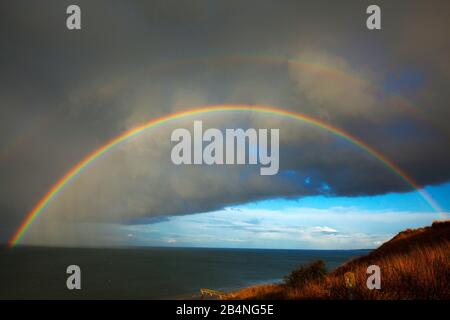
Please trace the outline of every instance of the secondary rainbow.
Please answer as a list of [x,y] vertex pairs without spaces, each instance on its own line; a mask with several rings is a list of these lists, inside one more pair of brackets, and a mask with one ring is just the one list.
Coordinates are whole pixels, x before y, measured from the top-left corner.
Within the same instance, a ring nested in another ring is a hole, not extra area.
[[300,113],[268,106],[230,105],[219,105],[215,106],[207,106],[174,113],[151,120],[135,128],[130,130],[111,140],[99,148],[89,154],[69,171],[59,180],[53,186],[28,214],[9,242],[10,249],[19,243],[31,226],[34,221],[43,213],[45,209],[57,196],[63,189],[91,164],[98,159],[120,144],[128,140],[141,134],[148,129],[172,121],[187,117],[209,113],[222,112],[255,112],[284,117],[296,120],[318,127],[346,140],[362,149],[372,156],[377,159],[409,185],[418,191],[428,204],[439,213],[443,212],[440,207],[431,196],[400,168],[378,151],[368,145],[358,138],[342,130],[322,121]]

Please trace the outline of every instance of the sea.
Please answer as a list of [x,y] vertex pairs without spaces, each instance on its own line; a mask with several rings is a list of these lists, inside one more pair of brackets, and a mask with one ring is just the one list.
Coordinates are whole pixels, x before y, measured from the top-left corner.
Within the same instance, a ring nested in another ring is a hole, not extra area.
[[[366,254],[371,250],[290,250],[254,249],[181,248],[75,248],[19,247],[10,250],[5,249],[0,252],[0,299],[194,299],[199,298],[200,289],[204,288],[227,292],[257,284],[281,282],[285,276],[297,267],[319,259],[324,260],[329,271],[351,259]],[[69,290],[66,284],[67,278],[71,275],[66,273],[69,265],[78,265],[81,271],[81,290]]]

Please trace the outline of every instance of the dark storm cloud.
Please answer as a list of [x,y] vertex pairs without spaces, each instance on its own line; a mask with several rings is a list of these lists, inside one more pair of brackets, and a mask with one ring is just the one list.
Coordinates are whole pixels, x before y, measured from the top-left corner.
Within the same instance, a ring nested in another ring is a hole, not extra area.
[[[30,208],[42,197],[52,184],[85,155],[112,137],[147,119],[181,109],[206,104],[239,103],[275,105],[305,113],[331,123],[352,133],[384,153],[419,182],[425,185],[446,182],[450,177],[450,131],[448,127],[450,93],[448,86],[450,71],[448,56],[450,41],[447,34],[449,5],[446,1],[419,2],[408,1],[382,2],[383,31],[371,32],[365,29],[364,12],[369,2],[359,1],[180,1],[76,1],[82,7],[82,31],[69,32],[65,28],[65,9],[72,1],[3,1],[0,5],[0,179],[1,241],[8,238]],[[279,196],[289,197],[328,192],[337,195],[370,195],[409,190],[407,186],[373,159],[328,135],[272,118],[247,116],[208,123],[224,128],[236,125],[262,127],[282,127],[281,174],[271,179],[260,177],[251,169],[240,169],[230,173],[226,169],[208,170],[188,168],[175,171],[167,156],[169,129],[163,130],[151,141],[129,146],[73,185],[51,211],[74,211],[69,216],[76,220],[146,221],[147,217],[209,211],[237,203]],[[406,74],[419,74],[421,81],[413,90],[402,82],[408,81]],[[386,85],[397,94],[405,96],[411,103],[407,105],[382,90]],[[277,59],[224,59],[220,56],[273,56]],[[308,69],[291,62],[296,59],[312,66]]]

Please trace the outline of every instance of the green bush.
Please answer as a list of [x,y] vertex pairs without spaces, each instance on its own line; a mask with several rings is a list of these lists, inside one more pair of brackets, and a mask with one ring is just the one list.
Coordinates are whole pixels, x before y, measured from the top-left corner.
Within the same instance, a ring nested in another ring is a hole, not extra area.
[[327,272],[324,260],[318,260],[304,266],[301,266],[290,273],[288,276],[284,277],[284,281],[286,285],[290,286],[295,287],[301,286],[312,280],[322,280],[326,276]]

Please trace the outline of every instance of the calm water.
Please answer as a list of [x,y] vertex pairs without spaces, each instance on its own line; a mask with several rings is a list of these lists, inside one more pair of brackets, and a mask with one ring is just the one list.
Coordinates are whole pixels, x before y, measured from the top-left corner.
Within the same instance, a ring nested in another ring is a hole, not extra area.
[[[108,298],[160,299],[186,297],[193,297],[198,294],[200,288],[207,288],[219,290],[231,290],[254,284],[279,281],[294,268],[317,259],[322,259],[326,262],[328,269],[333,269],[353,257],[368,253],[364,250],[356,251],[279,250],[229,249],[166,248],[112,249],[82,249],[22,247],[0,252],[0,298],[93,298],[97,299]],[[70,291],[66,289],[66,267],[72,264],[80,265],[82,273],[82,290]]]

